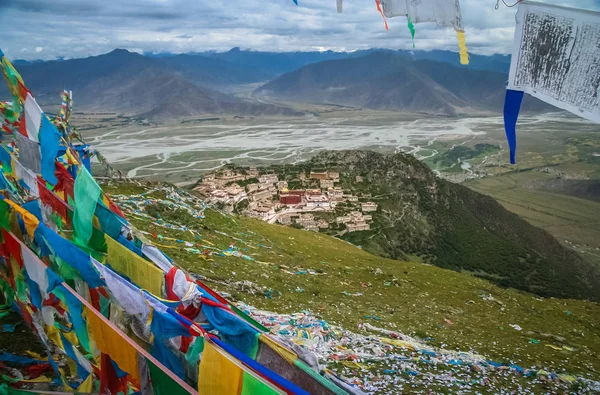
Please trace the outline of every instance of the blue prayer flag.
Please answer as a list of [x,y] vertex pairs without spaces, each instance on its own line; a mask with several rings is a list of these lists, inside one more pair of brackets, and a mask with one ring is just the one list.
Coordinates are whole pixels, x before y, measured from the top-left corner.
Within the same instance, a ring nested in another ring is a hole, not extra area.
[[505,98],[504,111],[504,124],[510,152],[510,163],[515,165],[516,143],[516,125],[524,93],[525,92],[507,89]]

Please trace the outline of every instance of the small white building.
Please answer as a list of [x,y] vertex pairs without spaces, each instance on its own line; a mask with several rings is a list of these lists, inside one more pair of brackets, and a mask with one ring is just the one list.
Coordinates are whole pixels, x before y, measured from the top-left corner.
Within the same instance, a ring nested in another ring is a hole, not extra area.
[[318,195],[310,195],[306,196],[306,199],[307,203],[310,202],[328,202],[329,200],[329,199],[326,195],[320,194]]
[[226,198],[228,195],[224,190],[218,189],[211,192],[211,196],[215,198],[222,199]]
[[350,211],[350,216],[351,216],[353,220],[358,218],[362,218],[363,214],[361,212],[357,211],[352,211],[351,213]]
[[243,191],[244,193],[244,188],[241,187],[237,184],[235,183],[225,188],[225,192],[232,196],[235,196],[241,194]]
[[257,192],[249,196],[249,198],[253,201],[257,201],[265,199],[271,199],[272,195],[270,191],[268,190],[263,191]]
[[303,228],[307,230],[312,231],[318,232],[319,230],[319,226],[317,222],[315,221],[311,221],[303,224]]
[[336,223],[344,223],[344,224],[349,222],[353,219],[349,216],[343,216],[339,217],[336,217]]
[[275,174],[264,174],[266,175],[262,175],[258,178],[259,182],[260,183],[264,183],[273,184],[278,182],[278,176]]
[[289,215],[281,215],[280,217],[279,215],[277,222],[283,225],[291,225],[292,221],[291,216]]
[[314,215],[309,213],[305,214],[300,214],[299,218],[297,220],[298,223],[303,223],[305,222],[314,221]]
[[255,212],[257,217],[264,220],[269,218],[274,215],[275,215],[275,209],[272,207],[258,207],[253,211]]
[[366,202],[361,204],[361,210],[364,212],[370,212],[377,211],[377,204],[373,202]]
[[246,188],[249,194],[250,193],[260,190],[259,189],[260,184],[254,183],[252,184],[248,184],[246,187]]
[[328,191],[328,195],[332,198],[341,200],[342,198],[343,200],[343,189],[339,188],[341,187],[336,187],[332,189],[329,189]]
[[325,209],[329,209],[330,207],[331,206],[329,201],[310,201],[306,203],[306,208],[311,209],[321,208]]
[[352,232],[361,231],[370,230],[370,225],[368,224],[348,224],[347,227],[348,232]]
[[259,177],[259,173],[260,174],[257,168],[253,166],[251,166],[247,172],[247,175],[251,178],[255,178]]
[[320,182],[320,186],[322,189],[333,188],[334,184],[334,181],[332,180],[327,180],[321,179]]

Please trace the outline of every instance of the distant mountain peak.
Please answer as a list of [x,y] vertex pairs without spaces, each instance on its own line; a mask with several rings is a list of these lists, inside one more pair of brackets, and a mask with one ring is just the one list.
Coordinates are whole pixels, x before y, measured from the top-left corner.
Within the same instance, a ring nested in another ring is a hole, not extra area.
[[132,54],[134,53],[129,51],[129,50],[121,48],[117,48],[115,49],[105,55],[123,54]]

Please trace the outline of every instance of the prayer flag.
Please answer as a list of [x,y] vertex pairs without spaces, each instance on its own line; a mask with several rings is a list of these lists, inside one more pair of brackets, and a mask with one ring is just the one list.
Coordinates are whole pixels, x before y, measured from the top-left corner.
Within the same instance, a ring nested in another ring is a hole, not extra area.
[[516,25],[509,78],[508,89],[516,91],[522,91],[550,104],[596,122],[600,122],[600,97],[599,93],[600,75],[600,50],[598,45],[600,38],[600,12],[582,10],[541,3],[522,1],[516,16]]

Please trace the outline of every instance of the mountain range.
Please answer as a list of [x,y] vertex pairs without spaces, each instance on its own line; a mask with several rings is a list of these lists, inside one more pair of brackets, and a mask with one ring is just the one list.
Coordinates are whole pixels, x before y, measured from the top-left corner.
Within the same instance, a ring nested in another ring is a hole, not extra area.
[[[503,107],[507,75],[503,73],[493,71],[467,69],[437,61],[427,60],[414,60],[405,55],[388,52],[376,52],[362,57],[328,61],[312,64],[281,76],[257,89],[255,94],[281,100],[324,103],[381,110],[426,112],[447,115],[477,111],[488,111],[500,113]],[[523,111],[549,111],[551,107],[533,98],[527,98],[523,105]]]
[[[111,111],[136,115],[153,119],[177,118],[208,114],[278,115],[293,116],[302,114],[288,108],[254,101],[246,101],[210,88],[217,83],[240,83],[250,81],[255,77],[247,72],[240,77],[240,68],[220,60],[181,55],[177,58],[161,59],[150,58],[123,50],[115,50],[107,54],[89,58],[28,64],[19,66],[19,70],[26,84],[36,95],[37,100],[41,103],[56,103],[59,93],[64,89],[72,90],[77,109],[100,111]],[[203,64],[202,68],[194,66],[194,62]]]
[[[473,111],[501,111],[504,96],[506,76],[510,58],[502,55],[486,56],[473,55],[469,68],[457,64],[458,55],[448,51],[397,51],[373,49],[348,53],[332,52],[301,52],[281,53],[246,51],[235,48],[227,52],[213,53],[142,55],[124,50],[115,50],[107,54],[80,59],[46,61],[15,61],[27,85],[41,103],[57,103],[58,93],[65,89],[73,90],[77,109],[123,113],[154,119],[182,118],[206,114],[271,115],[298,116],[303,114],[283,105],[264,103],[264,97],[269,97],[269,102],[286,101],[338,104],[361,108],[401,111],[412,111],[450,115]],[[551,108],[532,101],[524,104],[525,110],[547,110]],[[258,86],[252,97],[239,98],[235,93],[251,91]],[[0,97],[9,97],[4,87]]]

